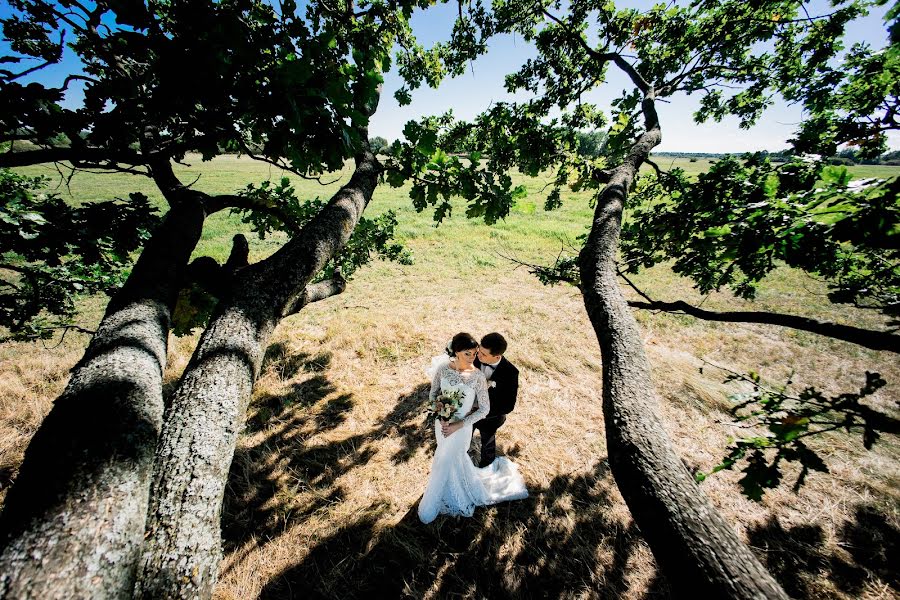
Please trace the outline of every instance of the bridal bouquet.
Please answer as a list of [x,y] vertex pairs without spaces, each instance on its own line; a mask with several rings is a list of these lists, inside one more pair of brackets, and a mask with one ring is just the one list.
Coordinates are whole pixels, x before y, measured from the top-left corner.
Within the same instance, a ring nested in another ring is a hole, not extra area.
[[448,390],[439,394],[432,403],[429,408],[429,412],[432,417],[449,420],[457,411],[461,407],[463,399],[463,394],[457,390]]

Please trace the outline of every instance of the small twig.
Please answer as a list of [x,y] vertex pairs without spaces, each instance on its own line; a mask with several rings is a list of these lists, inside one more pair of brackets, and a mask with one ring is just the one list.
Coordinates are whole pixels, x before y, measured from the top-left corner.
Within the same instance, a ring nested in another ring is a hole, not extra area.
[[302,173],[296,169],[279,161],[274,161],[264,156],[259,155],[252,151],[248,145],[243,141],[239,141],[240,145],[245,154],[252,159],[265,163],[291,173],[305,180],[315,181],[324,187],[331,185],[340,181],[342,177],[340,176],[333,180],[328,182],[323,182],[321,176],[313,176]]
[[48,347],[42,339],[42,345],[45,350],[53,350],[60,346],[63,342],[68,331],[72,330],[90,335],[95,335],[96,331],[91,330],[75,325],[65,325],[67,326],[54,327],[48,329],[62,329],[63,331],[60,339],[58,343],[50,347]]
[[703,363],[729,373],[735,377],[751,384],[759,388],[772,394],[778,395],[788,399],[800,402],[801,400],[797,397],[785,395],[784,390],[779,391],[764,385],[756,381],[744,374],[723,366],[711,362],[701,357],[700,359]]

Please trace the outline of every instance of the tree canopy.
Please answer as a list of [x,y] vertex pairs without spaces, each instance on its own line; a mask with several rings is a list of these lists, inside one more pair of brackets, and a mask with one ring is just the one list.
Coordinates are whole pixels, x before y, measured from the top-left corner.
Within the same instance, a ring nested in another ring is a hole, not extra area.
[[[375,3],[365,13],[374,26],[352,25],[313,4],[302,9],[289,0],[278,5],[242,0],[217,3],[101,2],[90,8],[76,2],[15,1],[13,14],[2,22],[9,50],[0,73],[0,140],[7,150],[0,155],[0,167],[64,160],[72,172],[88,169],[135,173],[152,177],[169,200],[180,186],[168,163],[183,160],[187,152],[199,152],[206,161],[229,148],[308,178],[341,168],[361,145],[360,128],[366,125],[365,107],[376,105],[383,71],[390,68],[393,41],[418,49],[406,22],[416,4]],[[5,224],[16,233],[4,239],[2,325],[20,340],[52,335],[54,328],[71,324],[76,294],[100,291],[112,292],[123,282],[123,274],[154,222],[153,209],[140,194],[110,202],[103,198],[63,216],[63,204],[38,183],[4,172]],[[207,211],[227,209],[240,213],[253,231],[262,237],[276,230],[294,233],[321,208],[322,202],[297,198],[291,185],[263,182],[207,202]],[[365,220],[360,234],[320,277],[329,278],[336,269],[346,278],[375,251],[391,259],[408,260],[401,247],[392,241],[394,217],[387,215],[377,220]],[[34,72],[54,64],[75,65],[58,87],[27,81]],[[84,99],[77,109],[61,102],[75,81],[82,84]],[[405,59],[406,70],[415,75],[424,70],[421,48]],[[196,325],[209,316],[200,311]]]
[[[361,217],[384,170],[368,144],[367,122],[378,107],[383,73],[391,67],[395,45],[401,49],[396,61],[410,88],[439,83],[449,64],[477,48],[461,30],[454,45],[425,49],[415,41],[409,22],[413,12],[431,6],[431,1],[346,3],[232,0],[221,2],[99,2],[16,0],[2,26],[8,49],[0,70],[0,168],[56,162],[76,176],[79,169],[131,173],[152,178],[167,206],[158,220],[144,197],[126,194],[112,203],[97,202],[66,212],[54,197],[42,198],[37,182],[4,173],[6,232],[17,244],[4,259],[4,323],[23,337],[41,336],[41,318],[64,321],[71,316],[72,292],[116,289],[100,323],[66,388],[32,440],[0,517],[0,569],[15,576],[3,590],[17,596],[197,597],[210,595],[220,557],[219,516],[229,464],[268,337],[281,319],[343,290],[348,276],[375,251],[401,262],[409,258],[391,238],[396,219],[389,213],[371,220]],[[197,151],[205,159],[233,150],[310,179],[354,163],[353,175],[330,200],[298,199],[289,181],[252,183],[230,194],[208,194],[177,178],[172,164]],[[238,212],[243,219],[227,262],[203,256],[188,264],[208,216],[223,209]],[[184,331],[206,324],[194,357],[169,399],[165,420],[162,383],[169,331]],[[281,229],[288,239],[272,256],[250,265],[244,229],[262,236]],[[53,266],[59,290],[36,295],[27,272],[43,273]],[[51,65],[60,68],[62,81],[50,85],[29,81],[30,75]],[[61,102],[74,81],[84,83],[83,102],[77,108]],[[62,231],[67,235],[51,248],[49,239]]]

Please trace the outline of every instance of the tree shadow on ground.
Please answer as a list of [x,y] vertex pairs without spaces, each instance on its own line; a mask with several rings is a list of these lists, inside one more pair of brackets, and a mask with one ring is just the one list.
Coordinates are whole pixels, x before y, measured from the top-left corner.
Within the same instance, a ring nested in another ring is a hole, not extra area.
[[888,523],[885,517],[871,506],[859,505],[856,509],[854,519],[845,523],[838,533],[838,545],[849,552],[851,561],[838,550],[826,547],[824,530],[820,526],[805,524],[785,528],[775,516],[770,517],[765,523],[749,530],[749,545],[765,549],[765,554],[760,558],[789,595],[794,598],[820,598],[824,590],[816,584],[826,578],[845,593],[858,598],[874,574],[896,591],[900,591],[896,565],[900,563],[900,532]]
[[[586,595],[601,598],[620,598],[628,589],[628,561],[641,539],[635,524],[626,525],[611,516],[613,481],[605,459],[588,474],[558,475],[546,488],[532,489],[529,499],[478,509],[472,518],[440,517],[430,525],[420,524],[414,505],[395,526],[377,529],[377,516],[368,514],[320,542],[302,561],[282,572],[263,589],[259,599],[318,598],[423,597],[426,593],[436,598],[459,597],[513,598],[532,597],[562,598]],[[660,576],[655,578],[647,591],[647,597],[669,597],[667,586]]]
[[390,458],[393,464],[398,465],[408,462],[419,449],[426,447],[430,453],[436,448],[436,443],[429,427],[424,425],[423,412],[427,402],[430,389],[430,384],[421,384],[408,394],[401,396],[394,408],[379,424],[378,432],[382,435],[393,435],[400,440],[401,448]]
[[[255,535],[272,536],[292,510],[285,503],[273,502],[283,485],[277,469],[269,459],[281,452],[283,447],[303,448],[303,441],[298,438],[298,433],[311,419],[315,419],[319,431],[336,427],[343,419],[342,411],[352,409],[352,398],[347,394],[332,398],[320,415],[312,413],[309,409],[337,391],[334,385],[319,372],[330,363],[330,355],[311,356],[306,354],[288,355],[282,343],[268,347],[263,363],[263,369],[274,369],[284,376],[295,376],[302,370],[314,373],[311,377],[301,382],[292,384],[283,394],[262,394],[251,401],[246,426],[246,433],[268,432],[260,441],[248,446],[238,446],[232,462],[223,505],[222,530],[223,544],[226,552],[235,550],[248,538]],[[323,506],[340,501],[344,492],[338,488],[327,491],[313,504],[291,515],[292,519],[302,519]]]
[[[421,417],[429,386],[423,384],[410,393],[400,397],[394,409],[368,432],[323,444],[309,444],[309,425],[318,433],[334,429],[343,423],[354,404],[352,394],[337,394],[337,389],[322,372],[315,372],[311,378],[292,385],[287,392],[280,394],[263,394],[253,400],[248,412],[247,432],[254,435],[254,444],[238,446],[232,463],[223,506],[222,529],[223,545],[226,552],[237,552],[250,541],[275,537],[288,526],[303,521],[314,512],[341,501],[346,492],[334,482],[352,469],[365,464],[375,455],[377,442],[386,435],[401,439],[401,449],[392,459],[396,465],[409,460],[417,450],[428,443]],[[286,372],[310,371],[310,360],[317,366],[330,364],[330,356],[286,355],[280,348],[270,349],[266,360],[283,361],[292,366]],[[313,500],[299,507],[293,497],[311,491]],[[280,364],[269,363],[270,368],[281,368]],[[290,481],[285,481],[285,473],[289,474]]]
[[847,550],[858,564],[876,575],[896,592],[900,592],[900,530],[889,523],[884,515],[880,513],[876,507],[861,504],[856,507],[854,520],[846,522],[839,533],[843,547]]
[[[460,596],[500,598],[585,596],[599,598],[619,598],[630,589],[629,561],[642,539],[634,524],[622,522],[612,509],[619,501],[607,462],[601,459],[588,473],[558,475],[545,487],[531,489],[530,499],[477,509],[473,518],[460,519],[441,517],[427,527],[419,522],[415,505],[393,526],[387,513],[393,505],[386,499],[373,498],[370,508],[317,543],[302,560],[270,579],[259,598],[320,598],[421,597],[429,592],[437,598]],[[223,514],[223,541],[226,552],[240,555],[252,551],[259,541],[277,538],[284,530],[307,520],[312,514],[342,501],[350,493],[337,482],[341,476],[369,462],[386,436],[400,443],[390,462],[399,469],[422,449],[434,452],[434,436],[422,417],[430,386],[425,383],[398,398],[392,410],[365,432],[325,443],[314,442],[310,431],[317,433],[338,427],[353,406],[353,395],[343,394],[328,380],[326,371],[309,369],[309,361],[328,365],[328,357],[290,356],[278,348],[269,352],[269,367],[291,373],[307,372],[310,376],[281,395],[265,394],[253,399],[248,426],[253,443],[239,447],[232,465]],[[663,578],[644,572],[641,587],[648,597],[670,597]],[[503,454],[514,456],[521,448],[505,448]],[[233,555],[232,565],[243,559]]]
[[287,345],[282,342],[277,342],[267,348],[262,365],[262,370],[271,369],[275,370],[282,379],[291,379],[301,371],[320,373],[326,371],[331,364],[332,358],[329,353],[314,355],[303,353],[291,354]]

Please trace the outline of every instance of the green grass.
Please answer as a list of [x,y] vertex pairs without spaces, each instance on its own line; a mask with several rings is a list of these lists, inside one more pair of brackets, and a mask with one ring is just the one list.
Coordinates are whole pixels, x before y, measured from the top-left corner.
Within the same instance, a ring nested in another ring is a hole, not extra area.
[[[546,192],[542,193],[550,178],[526,179],[516,175],[516,183],[524,182],[529,195],[518,202],[507,219],[490,228],[478,222],[470,222],[464,218],[465,206],[456,201],[452,218],[436,228],[429,209],[418,214],[412,207],[407,188],[393,189],[386,185],[379,186],[367,211],[370,216],[389,210],[397,211],[399,220],[399,237],[405,241],[428,239],[434,241],[464,238],[479,254],[500,252],[511,249],[522,252],[521,259],[535,261],[559,251],[560,247],[583,233],[589,224],[592,211],[588,205],[589,192],[563,191],[563,208],[547,213],[543,209]],[[176,172],[184,182],[194,182],[196,188],[209,193],[234,193],[249,184],[268,180],[277,181],[287,174],[301,197],[327,199],[350,174],[349,167],[339,174],[325,176],[322,180],[337,182],[324,186],[316,182],[298,178],[263,163],[227,156],[205,163],[193,155],[185,165],[177,165]],[[145,194],[163,211],[166,204],[150,179],[123,174],[79,173],[67,183],[55,168],[47,164],[18,170],[29,175],[43,174],[51,178],[50,189],[75,203],[116,197],[123,198],[133,191]],[[221,212],[208,218],[196,255],[209,255],[221,260],[227,257],[233,234],[238,231],[249,232],[236,216]],[[658,165],[665,169],[680,167],[691,177],[709,168],[710,160],[658,157]],[[284,242],[283,235],[261,240],[250,234],[252,257],[258,259],[268,255]],[[895,176],[900,174],[900,167],[857,166],[850,169],[853,178]]]

